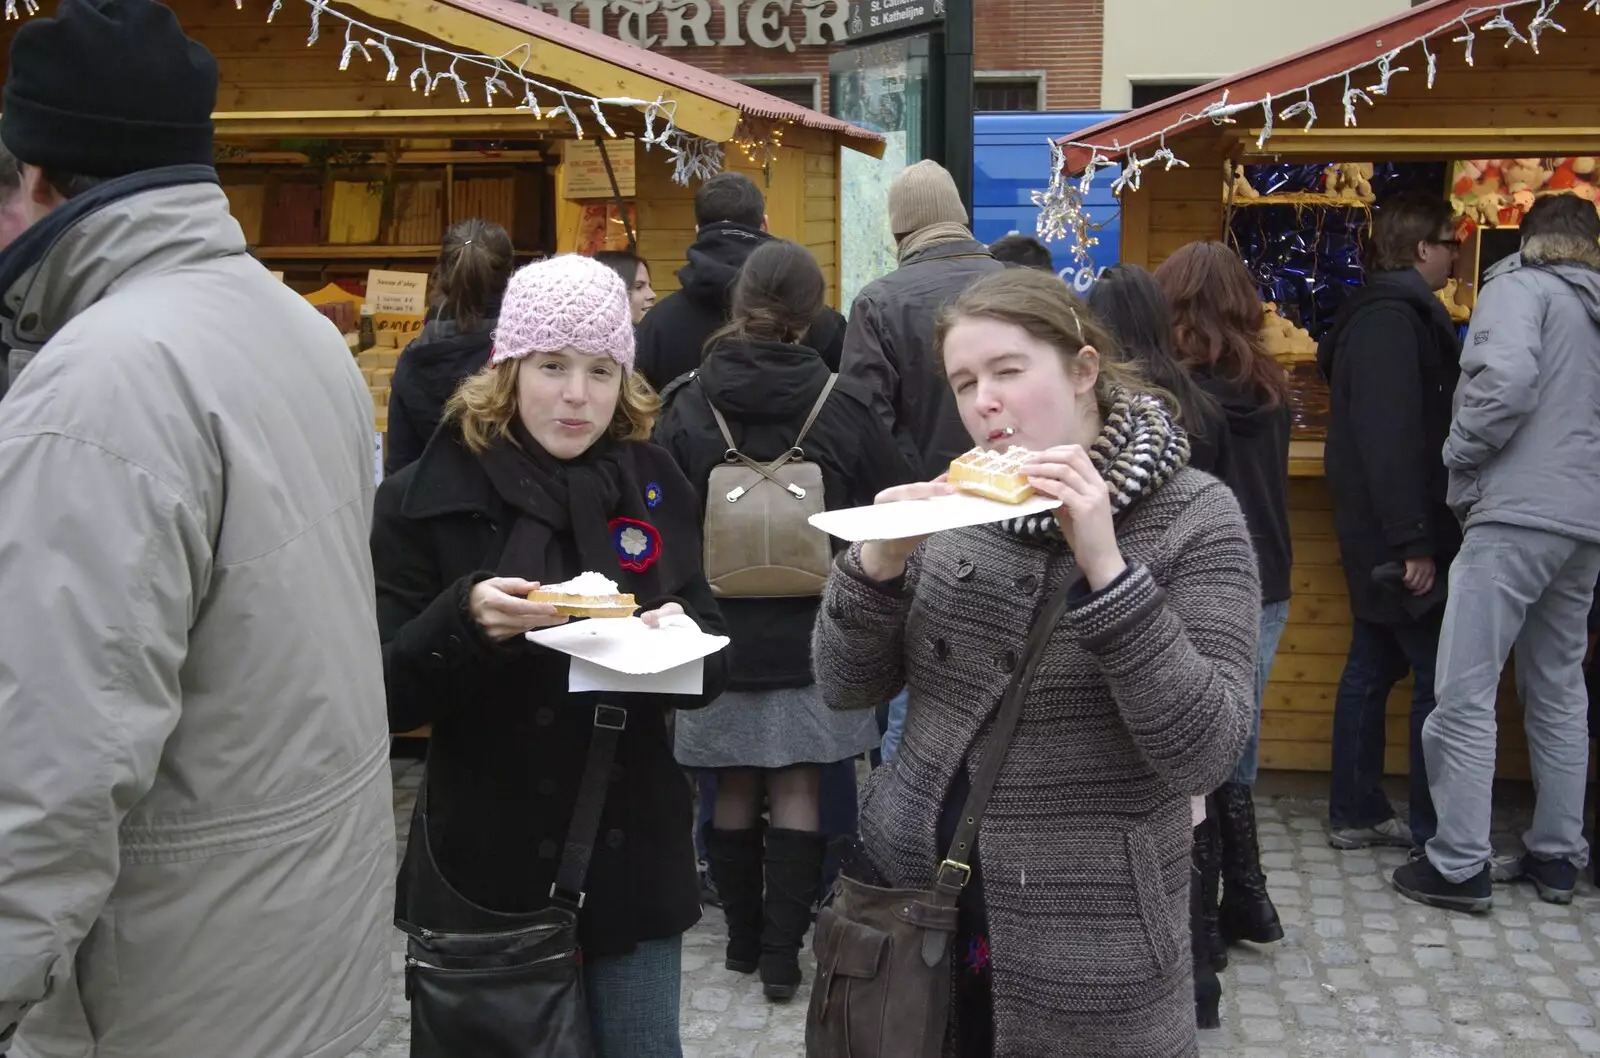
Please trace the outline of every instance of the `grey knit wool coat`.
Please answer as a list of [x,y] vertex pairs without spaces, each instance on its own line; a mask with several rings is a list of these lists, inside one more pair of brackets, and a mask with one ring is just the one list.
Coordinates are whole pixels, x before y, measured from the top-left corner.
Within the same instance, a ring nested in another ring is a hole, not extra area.
[[1242,749],[1252,713],[1260,587],[1245,520],[1229,488],[1202,472],[1184,469],[1118,517],[1118,541],[1130,570],[1102,592],[1090,593],[1067,548],[988,526],[936,535],[913,557],[903,581],[878,584],[865,578],[853,550],[844,554],[826,592],[814,642],[815,674],[828,702],[836,708],[872,708],[909,685],[910,709],[901,750],[869,781],[861,813],[862,839],[879,869],[897,886],[926,887],[946,850],[935,846],[941,804],[964,761],[975,772],[986,751],[987,730],[1037,613],[1058,585],[1076,579],[1074,601],[1048,645],[978,836],[991,952],[996,1058],[1183,1058],[1197,1053],[1188,934],[1192,795],[1206,794],[1227,778]]

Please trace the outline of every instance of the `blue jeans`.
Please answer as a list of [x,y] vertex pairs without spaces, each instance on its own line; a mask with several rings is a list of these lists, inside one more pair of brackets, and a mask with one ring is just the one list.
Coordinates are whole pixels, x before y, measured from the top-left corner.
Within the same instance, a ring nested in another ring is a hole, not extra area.
[[1253,787],[1258,776],[1259,766],[1259,744],[1262,713],[1265,692],[1280,640],[1289,618],[1289,602],[1286,600],[1263,605],[1260,613],[1257,661],[1255,669],[1255,687],[1254,712],[1249,736],[1230,782]]
[[620,956],[587,959],[584,969],[585,987],[591,1029],[599,1058],[683,1058],[679,1030],[682,936],[640,942],[632,953]]
[[1440,630],[1438,617],[1421,624],[1383,625],[1356,618],[1353,623],[1351,646],[1335,699],[1330,800],[1330,826],[1335,829],[1372,827],[1396,815],[1380,783],[1384,771],[1387,699],[1395,684],[1410,670],[1414,677],[1410,722],[1410,826],[1418,848],[1437,831],[1437,818],[1428,783],[1422,736],[1423,723],[1435,708],[1434,685]]
[[902,739],[908,711],[909,695],[909,688],[903,688],[889,703],[887,727],[880,746],[881,761],[886,764],[893,758]]

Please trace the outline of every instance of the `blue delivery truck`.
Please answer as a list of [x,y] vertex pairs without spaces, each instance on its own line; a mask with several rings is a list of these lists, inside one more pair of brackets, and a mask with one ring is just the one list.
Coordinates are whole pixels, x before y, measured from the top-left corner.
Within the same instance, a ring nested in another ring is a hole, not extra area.
[[[1037,207],[1032,204],[1031,193],[1048,186],[1050,159],[1048,141],[1072,135],[1116,114],[1088,112],[1049,113],[1031,112],[987,112],[974,115],[975,141],[973,190],[974,234],[986,244],[1013,232],[1036,236]],[[1109,189],[1119,170],[1109,169],[1100,171],[1087,200],[1091,223],[1104,226],[1094,233],[1100,242],[1091,248],[1092,266],[1079,266],[1065,241],[1048,243],[1057,272],[1081,294],[1086,291],[1100,271],[1118,262],[1120,249],[1120,207]]]

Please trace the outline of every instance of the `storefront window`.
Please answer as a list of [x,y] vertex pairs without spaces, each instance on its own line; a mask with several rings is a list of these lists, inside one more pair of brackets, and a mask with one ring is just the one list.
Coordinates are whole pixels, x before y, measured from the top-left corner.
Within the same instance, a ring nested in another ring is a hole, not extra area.
[[895,244],[888,225],[886,206],[890,182],[906,166],[927,157],[933,86],[930,57],[931,36],[926,34],[843,48],[830,57],[830,98],[833,115],[886,136],[886,149],[881,161],[848,149],[844,151],[841,172],[841,295],[846,309],[862,287],[895,268]]

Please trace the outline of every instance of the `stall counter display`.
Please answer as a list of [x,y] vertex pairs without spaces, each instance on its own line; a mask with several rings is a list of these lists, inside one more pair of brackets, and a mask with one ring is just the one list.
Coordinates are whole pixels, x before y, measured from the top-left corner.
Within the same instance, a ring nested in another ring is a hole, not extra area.
[[1287,372],[1290,384],[1291,436],[1297,439],[1319,440],[1326,436],[1329,396],[1327,384],[1320,375],[1317,363],[1317,344],[1308,331],[1281,315],[1275,303],[1268,302],[1263,305],[1264,314],[1262,337],[1266,350]]
[[1573,194],[1600,205],[1600,158],[1569,155],[1568,157],[1459,160],[1452,167],[1451,203],[1456,216],[1461,219],[1463,234],[1470,234],[1474,227],[1516,227],[1538,197],[1550,194]]

